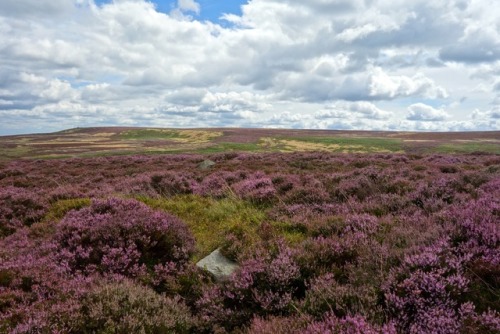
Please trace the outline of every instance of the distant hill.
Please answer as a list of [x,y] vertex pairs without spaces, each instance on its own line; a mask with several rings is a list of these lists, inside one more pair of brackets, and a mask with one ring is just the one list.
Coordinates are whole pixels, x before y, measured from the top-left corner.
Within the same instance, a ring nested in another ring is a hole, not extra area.
[[116,127],[97,127],[95,128],[76,128],[48,134],[38,134],[7,136],[0,137],[0,160],[7,160],[21,158],[34,158],[38,159],[138,154],[213,153],[233,151],[242,152],[274,152],[323,151],[339,153],[403,153],[416,154],[439,153],[453,153],[500,154],[500,131],[482,132],[452,132],[442,133],[362,131],[265,129],[220,128],[198,129],[179,129]]

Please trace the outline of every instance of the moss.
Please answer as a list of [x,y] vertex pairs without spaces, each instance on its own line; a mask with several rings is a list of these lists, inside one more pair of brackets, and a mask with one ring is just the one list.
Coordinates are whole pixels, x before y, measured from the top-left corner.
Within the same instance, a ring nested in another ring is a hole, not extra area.
[[87,206],[91,206],[91,202],[90,198],[76,198],[74,199],[69,199],[59,200],[54,203],[49,210],[44,220],[58,220],[64,217],[66,213],[72,210],[77,210]]
[[38,238],[51,235],[55,232],[55,224],[65,216],[69,211],[73,210],[77,210],[91,205],[91,201],[90,198],[76,198],[74,199],[69,199],[59,200],[54,202],[43,219],[38,223],[32,224],[30,231],[30,236],[33,237]]
[[194,195],[182,195],[173,197],[157,199],[142,197],[137,199],[153,208],[167,211],[179,217],[188,225],[196,240],[196,249],[194,260],[198,260],[207,255],[215,249],[223,245],[226,236],[237,228],[244,229],[247,233],[254,234],[264,218],[265,214],[255,206],[248,202],[233,198],[228,198],[217,200]]

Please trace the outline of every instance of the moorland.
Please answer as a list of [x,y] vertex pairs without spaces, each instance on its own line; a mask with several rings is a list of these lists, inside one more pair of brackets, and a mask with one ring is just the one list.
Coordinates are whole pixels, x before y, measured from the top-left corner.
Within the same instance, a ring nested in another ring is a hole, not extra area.
[[[13,333],[395,333],[500,333],[500,132],[432,133],[248,129],[186,129],[86,128],[53,133],[0,137],[0,332]],[[225,279],[217,279],[195,264],[216,249],[239,268]]]

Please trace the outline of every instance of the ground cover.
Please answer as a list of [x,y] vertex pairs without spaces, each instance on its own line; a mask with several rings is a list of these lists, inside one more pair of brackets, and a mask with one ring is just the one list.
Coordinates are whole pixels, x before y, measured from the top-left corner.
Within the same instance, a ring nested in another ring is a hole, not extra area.
[[48,134],[25,135],[0,137],[0,160],[8,160],[25,158],[42,159],[147,154],[166,154],[193,153],[210,154],[228,152],[273,152],[322,151],[336,153],[396,153],[419,154],[444,153],[449,154],[474,153],[482,152],[500,154],[500,131],[486,132],[424,133],[314,130],[246,129],[177,129],[108,127],[110,128],[79,128]]
[[[328,151],[279,153],[269,148],[269,153],[223,152],[219,153],[109,156],[57,159],[11,159],[0,162],[0,332],[15,333],[126,333],[133,332],[156,333],[496,333],[500,332],[500,155],[491,153],[455,154],[381,153],[333,153]],[[217,248],[241,267],[225,281],[216,281],[194,263]],[[248,133],[242,131],[213,139],[221,143],[228,138],[241,145],[260,145],[270,132]],[[292,140],[323,145],[365,145],[357,139],[325,140],[323,132],[315,141],[295,135]],[[399,149],[402,139],[373,141],[371,146]],[[198,165],[208,158],[216,164],[202,170]],[[436,140],[410,137],[414,140]]]

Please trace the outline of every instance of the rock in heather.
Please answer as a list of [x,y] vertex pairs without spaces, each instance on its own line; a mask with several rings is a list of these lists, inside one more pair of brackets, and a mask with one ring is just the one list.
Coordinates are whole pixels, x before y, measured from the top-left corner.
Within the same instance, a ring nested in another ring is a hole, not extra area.
[[231,275],[239,266],[234,262],[228,259],[220,253],[220,249],[217,249],[201,260],[195,265],[209,272],[219,281],[224,279]]
[[198,169],[203,170],[208,170],[212,168],[216,163],[214,161],[210,160],[206,159],[208,160],[205,160],[199,164],[198,165]]

